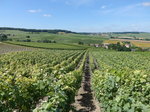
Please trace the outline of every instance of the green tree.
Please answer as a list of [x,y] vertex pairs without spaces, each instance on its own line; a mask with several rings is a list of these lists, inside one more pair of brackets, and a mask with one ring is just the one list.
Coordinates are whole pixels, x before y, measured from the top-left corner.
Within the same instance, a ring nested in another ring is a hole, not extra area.
[[4,41],[8,40],[8,39],[7,35],[0,35],[0,41]]
[[80,45],[84,45],[84,43],[80,41],[77,43]]

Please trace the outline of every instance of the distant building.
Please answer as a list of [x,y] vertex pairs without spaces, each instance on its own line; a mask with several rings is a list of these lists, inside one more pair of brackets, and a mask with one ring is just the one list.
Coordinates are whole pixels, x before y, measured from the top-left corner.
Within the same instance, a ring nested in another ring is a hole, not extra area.
[[101,44],[90,44],[90,46],[97,47],[101,47]]
[[125,44],[126,47],[129,48],[131,47],[131,44]]
[[100,47],[100,44],[96,44],[93,46],[97,47]]
[[107,49],[108,49],[108,45],[109,47],[110,43],[103,43],[102,47],[106,48]]

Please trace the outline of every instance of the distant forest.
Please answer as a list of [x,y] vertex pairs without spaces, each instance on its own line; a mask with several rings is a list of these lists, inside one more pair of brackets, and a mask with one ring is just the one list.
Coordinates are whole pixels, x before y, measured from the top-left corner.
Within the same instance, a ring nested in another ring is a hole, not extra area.
[[73,32],[68,30],[56,29],[51,30],[47,29],[33,29],[19,28],[4,27],[0,27],[0,30],[16,30],[28,32],[43,32],[52,33],[56,34],[60,32],[68,33],[81,34],[87,35],[92,34],[129,34],[129,33],[134,34],[147,33],[145,32],[109,32],[105,33],[107,32],[99,33],[101,32],[97,33],[83,32]]
[[60,32],[71,33],[76,33],[71,31],[66,30],[62,30],[58,29],[54,30],[56,29],[52,30],[42,29],[33,29],[19,28],[14,28],[4,27],[0,27],[0,30],[16,30],[28,32],[43,32],[52,33],[56,34]]

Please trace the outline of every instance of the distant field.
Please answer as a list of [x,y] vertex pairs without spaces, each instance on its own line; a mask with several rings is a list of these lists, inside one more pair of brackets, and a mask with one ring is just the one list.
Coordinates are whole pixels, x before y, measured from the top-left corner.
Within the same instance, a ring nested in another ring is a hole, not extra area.
[[34,48],[25,47],[21,46],[13,45],[4,43],[0,43],[0,54],[2,54],[12,52],[21,51],[25,51],[34,50]]
[[58,43],[78,43],[80,41],[86,44],[95,43],[102,43],[102,41],[107,39],[107,38],[103,36],[98,36],[100,35],[96,36],[89,35],[73,34],[69,33],[65,34],[54,34],[45,32],[35,33],[21,31],[15,30],[0,30],[0,33],[9,34],[10,34],[12,35],[8,37],[14,40],[25,40],[26,38],[26,36],[30,36],[30,38],[32,41],[43,40],[47,39],[48,40],[56,41]]
[[135,37],[139,38],[150,39],[150,33],[144,33],[134,34],[128,33],[130,34],[112,34],[111,36],[124,37]]
[[105,40],[104,43],[109,43],[116,44],[117,42],[124,41],[128,41],[132,43],[134,45],[138,47],[145,48],[149,48],[150,46],[150,41],[144,41],[138,40],[134,40],[120,39],[111,39],[109,40]]
[[86,49],[90,46],[79,45],[69,44],[53,43],[44,43],[30,42],[10,42],[8,43],[19,45],[31,47],[41,48],[54,49],[75,49],[77,50],[80,49],[78,50],[82,49]]

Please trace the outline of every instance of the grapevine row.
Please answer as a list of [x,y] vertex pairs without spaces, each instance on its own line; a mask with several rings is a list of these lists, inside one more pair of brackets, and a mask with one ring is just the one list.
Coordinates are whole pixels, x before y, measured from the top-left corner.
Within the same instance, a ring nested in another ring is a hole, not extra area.
[[133,53],[129,52],[125,52],[105,51],[93,51],[92,54],[98,61],[99,67],[100,65],[99,70],[95,70],[92,77],[92,87],[94,91],[96,98],[98,99],[101,104],[101,106],[105,112],[149,112],[150,110],[150,67],[149,69],[150,63],[150,57],[149,59],[150,53],[148,52],[137,52]]
[[[58,92],[65,88],[63,88],[62,85],[65,85],[65,87],[69,87],[75,91],[75,87],[77,87],[77,81],[80,79],[76,79],[81,75],[81,70],[78,70],[74,71],[75,68],[83,56],[85,52],[86,51],[65,51],[43,50],[37,50],[39,51],[23,52],[19,52],[2,55],[0,57],[0,67],[1,65],[0,74],[0,111],[4,111],[9,112],[16,110],[21,111],[30,111],[35,108],[36,105],[38,100],[46,96],[48,96],[49,101],[54,99],[55,102],[55,96],[57,92],[57,97],[61,97],[60,96],[61,93]],[[66,107],[63,107],[58,104],[58,107],[55,107],[55,111],[59,108],[63,110]],[[45,109],[47,110],[54,110],[54,106],[47,106],[49,107]],[[68,100],[71,98],[66,97],[62,98],[64,100]],[[71,81],[75,81],[71,83],[72,85],[69,85]],[[63,76],[65,78],[60,78]],[[71,77],[71,78],[69,81],[69,77]],[[63,80],[67,80],[65,81],[63,83]],[[73,85],[75,83],[76,85]],[[73,75],[76,74],[78,75]],[[74,96],[69,96],[72,97]]]

